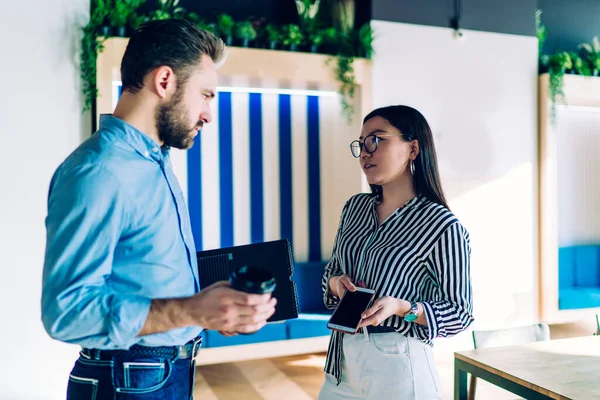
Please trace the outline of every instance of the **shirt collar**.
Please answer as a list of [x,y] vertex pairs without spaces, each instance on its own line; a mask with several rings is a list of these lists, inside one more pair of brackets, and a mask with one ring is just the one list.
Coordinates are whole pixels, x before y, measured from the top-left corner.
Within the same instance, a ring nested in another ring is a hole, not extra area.
[[168,157],[168,150],[163,148],[154,140],[146,134],[124,121],[110,114],[100,114],[100,129],[109,131],[118,135],[138,153],[145,158],[159,162]]
[[[422,195],[418,194],[416,196],[406,202],[400,207],[397,209],[399,210],[407,208],[425,199],[426,198]],[[376,207],[380,204],[380,199],[379,195],[373,194],[371,200],[373,206]]]

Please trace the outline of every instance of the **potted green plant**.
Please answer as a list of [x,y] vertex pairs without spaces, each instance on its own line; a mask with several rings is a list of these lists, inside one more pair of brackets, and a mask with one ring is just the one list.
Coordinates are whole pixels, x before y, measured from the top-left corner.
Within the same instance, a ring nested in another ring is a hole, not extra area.
[[283,27],[283,44],[288,47],[289,51],[296,51],[298,46],[303,42],[304,36],[299,26],[295,24],[288,24]]
[[129,14],[130,10],[126,0],[114,0],[109,16],[110,22],[113,29],[113,34],[118,37],[127,37],[127,23],[129,18]]
[[338,49],[338,32],[335,28],[331,27],[322,30],[323,42],[322,40],[321,51],[327,54],[336,54]]
[[324,40],[324,35],[322,30],[317,30],[310,33],[309,32],[310,50],[313,53],[317,53]]
[[282,35],[280,31],[276,26],[272,24],[268,24],[267,26],[266,24],[265,31],[267,36],[268,46],[269,49],[274,50],[276,49],[278,45],[281,40]]
[[232,17],[226,14],[220,14],[218,17],[217,27],[219,35],[225,42],[229,46],[231,46],[233,41],[233,30],[235,26],[235,23]]
[[321,0],[295,0],[297,11],[299,18],[301,24],[305,31],[314,31],[316,24],[316,18],[319,12],[320,4]]
[[185,18],[186,19],[196,24],[197,24],[200,22],[200,18],[198,14],[194,12],[188,12]]
[[587,61],[591,68],[593,76],[600,76],[600,40],[597,36],[594,37],[591,45],[588,43],[583,43],[579,45],[579,48],[583,50],[583,60]]
[[213,34],[216,34],[216,24],[214,23],[210,23],[203,20],[199,20],[196,24],[198,27],[209,32]]
[[111,24],[113,27],[113,31],[116,36],[125,37],[128,35],[128,29],[132,26],[133,20],[139,7],[146,1],[144,0],[112,0],[112,7],[110,11],[110,16]]
[[242,47],[248,47],[250,42],[255,40],[257,36],[257,33],[254,27],[250,21],[240,21],[236,26],[235,34],[237,39],[240,39]]
[[358,33],[359,40],[361,48],[361,56],[370,59],[374,53],[373,46],[373,40],[374,38],[373,31],[369,23],[365,23],[360,29]]
[[163,20],[173,18],[182,18],[187,13],[183,7],[178,6],[180,0],[157,0],[157,7],[149,16],[151,20]]
[[592,69],[589,63],[584,59],[576,52],[569,52],[569,55],[572,61],[572,67],[569,71],[570,74],[573,74],[585,76],[592,76]]
[[110,5],[106,3],[110,0],[93,0],[91,6],[91,11],[90,22],[88,26],[92,26],[96,29],[99,36],[106,38],[110,37],[113,35],[109,17],[110,11]]
[[355,17],[355,0],[332,0],[331,2],[334,27],[335,27],[342,32],[348,33],[354,29]]

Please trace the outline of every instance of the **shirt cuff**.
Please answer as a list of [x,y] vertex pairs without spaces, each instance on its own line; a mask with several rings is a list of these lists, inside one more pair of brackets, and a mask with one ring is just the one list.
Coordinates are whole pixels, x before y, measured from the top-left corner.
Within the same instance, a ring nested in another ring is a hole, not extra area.
[[110,318],[108,332],[109,340],[119,349],[128,349],[140,340],[139,333],[142,329],[147,319],[149,312],[152,300],[144,297],[130,295],[124,296],[114,297],[111,306]]
[[326,308],[331,309],[335,309],[339,303],[340,302],[340,298],[331,294],[329,284],[329,280],[335,275],[333,275],[327,279],[326,285],[326,289],[324,295],[324,301]]
[[439,336],[441,328],[438,324],[436,316],[436,312],[433,306],[426,302],[419,302],[422,306],[424,315],[427,322],[426,332],[429,340],[433,340]]

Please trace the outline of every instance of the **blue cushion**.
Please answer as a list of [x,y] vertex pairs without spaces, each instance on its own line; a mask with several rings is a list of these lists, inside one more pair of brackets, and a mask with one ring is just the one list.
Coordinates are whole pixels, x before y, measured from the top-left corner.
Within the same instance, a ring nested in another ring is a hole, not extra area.
[[276,323],[272,324],[265,325],[261,330],[252,334],[246,335],[239,334],[238,336],[226,337],[215,331],[206,331],[208,345],[206,347],[212,348],[217,347],[246,344],[282,340],[287,339],[287,331],[285,323]]
[[599,246],[577,246],[575,253],[575,287],[600,287],[600,267]]
[[323,295],[321,287],[321,283],[325,267],[327,263],[326,261],[298,263],[294,264],[294,274],[292,278],[297,287],[299,306],[299,313],[328,314],[333,312],[325,307],[323,300]]
[[559,266],[558,270],[559,276],[559,310],[600,307],[600,246],[594,245],[587,245],[585,246],[574,246],[559,248],[558,255]]
[[575,283],[575,247],[566,247],[558,249],[558,267],[559,290],[566,289],[570,289],[574,287]]
[[600,288],[574,288],[570,289],[561,289],[559,293],[559,310],[574,309],[579,309],[595,307],[600,307]]
[[300,314],[297,319],[287,321],[288,337],[291,339],[297,339],[314,337],[325,336],[329,336],[331,332],[326,325],[330,317],[329,315],[317,314]]

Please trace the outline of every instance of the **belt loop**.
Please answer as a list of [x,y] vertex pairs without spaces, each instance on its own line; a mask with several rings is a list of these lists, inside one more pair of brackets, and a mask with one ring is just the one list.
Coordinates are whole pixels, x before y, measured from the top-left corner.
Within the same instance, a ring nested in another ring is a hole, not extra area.
[[176,362],[179,358],[181,353],[181,349],[180,346],[175,346],[174,348],[176,353],[173,359],[169,361],[172,363]]
[[364,339],[366,343],[369,343],[369,335],[367,327],[365,327],[367,326],[363,327],[363,331]]
[[100,360],[100,350],[96,349],[92,350],[93,352],[93,358],[96,360]]

